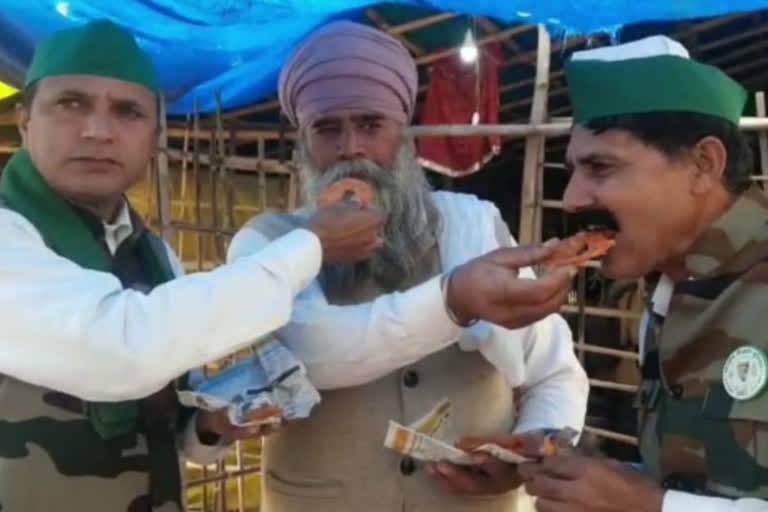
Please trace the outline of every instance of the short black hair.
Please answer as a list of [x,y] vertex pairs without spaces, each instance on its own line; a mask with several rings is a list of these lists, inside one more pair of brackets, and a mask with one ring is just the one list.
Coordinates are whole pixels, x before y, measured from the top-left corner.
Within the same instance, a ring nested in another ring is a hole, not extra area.
[[639,140],[670,157],[680,156],[683,152],[694,147],[702,139],[709,136],[718,138],[723,144],[727,153],[724,175],[724,184],[732,194],[739,195],[750,187],[754,163],[752,151],[746,137],[740,131],[737,126],[725,119],[705,114],[686,112],[652,112],[611,116],[592,120],[586,123],[585,127],[597,134],[613,129],[626,131]]

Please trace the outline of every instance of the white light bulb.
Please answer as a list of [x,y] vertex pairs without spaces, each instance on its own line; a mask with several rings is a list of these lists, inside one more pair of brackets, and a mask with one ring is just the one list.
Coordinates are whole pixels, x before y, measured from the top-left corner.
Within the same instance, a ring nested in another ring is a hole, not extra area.
[[59,1],[56,5],[56,9],[59,14],[66,17],[70,15],[70,7],[69,2],[63,1]]
[[459,53],[462,60],[466,63],[472,63],[476,61],[478,57],[479,52],[473,36],[471,30],[472,29],[468,30],[464,40],[463,44],[460,49]]
[[478,51],[477,47],[471,46],[462,46],[460,49],[460,56],[462,60],[466,63],[472,63],[476,61],[478,56]]

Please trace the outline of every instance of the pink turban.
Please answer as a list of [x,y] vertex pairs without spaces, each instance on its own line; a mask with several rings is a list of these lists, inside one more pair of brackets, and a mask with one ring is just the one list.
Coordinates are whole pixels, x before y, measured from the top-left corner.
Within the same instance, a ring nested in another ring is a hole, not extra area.
[[410,121],[415,107],[418,83],[418,76],[416,66],[410,54],[400,42],[382,31],[363,25],[347,21],[332,23],[315,32],[300,45],[282,70],[279,81],[279,99],[283,110],[294,126],[302,127],[331,112],[343,109],[360,109],[375,112],[405,124]]

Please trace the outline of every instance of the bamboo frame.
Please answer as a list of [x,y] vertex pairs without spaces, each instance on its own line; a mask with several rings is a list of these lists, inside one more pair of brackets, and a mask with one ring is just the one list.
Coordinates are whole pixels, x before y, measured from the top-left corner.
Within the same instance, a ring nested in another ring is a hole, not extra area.
[[[523,174],[519,240],[523,244],[539,241],[541,233],[541,215],[539,205],[542,193],[541,186],[541,178],[542,174],[539,170],[540,163],[543,161],[545,138],[543,134],[529,134],[526,141]],[[550,53],[551,43],[549,34],[543,25],[538,25],[538,55],[535,86],[530,117],[530,121],[532,125],[543,123],[547,116]]]

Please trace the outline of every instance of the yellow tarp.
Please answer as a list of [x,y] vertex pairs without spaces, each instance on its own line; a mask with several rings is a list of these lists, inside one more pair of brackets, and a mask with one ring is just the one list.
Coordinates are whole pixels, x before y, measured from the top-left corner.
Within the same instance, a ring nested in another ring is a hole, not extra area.
[[0,99],[2,99],[12,95],[16,92],[16,89],[15,89],[8,85],[2,82],[0,82]]

